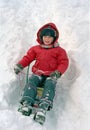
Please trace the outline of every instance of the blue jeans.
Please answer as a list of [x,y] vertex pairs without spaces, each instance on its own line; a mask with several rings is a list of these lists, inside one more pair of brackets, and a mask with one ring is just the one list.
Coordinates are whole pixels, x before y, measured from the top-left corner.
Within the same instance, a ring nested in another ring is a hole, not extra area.
[[20,103],[24,104],[22,103],[26,101],[28,105],[32,105],[33,107],[33,103],[34,104],[37,93],[37,87],[41,86],[42,87],[44,88],[42,96],[40,100],[40,104],[41,104],[43,105],[40,105],[41,108],[45,106],[43,104],[46,104],[44,103],[48,104],[47,107],[51,106],[52,108],[53,101],[55,94],[56,81],[52,80],[50,77],[44,76],[38,76],[34,74],[32,74],[32,75],[29,79],[28,85],[27,83],[26,85],[23,92],[22,98],[20,102]]

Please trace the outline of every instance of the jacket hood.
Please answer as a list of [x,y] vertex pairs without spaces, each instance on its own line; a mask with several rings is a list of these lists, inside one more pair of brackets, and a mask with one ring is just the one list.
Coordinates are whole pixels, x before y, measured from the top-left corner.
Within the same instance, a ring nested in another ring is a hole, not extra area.
[[56,38],[54,42],[54,44],[58,42],[59,34],[59,32],[55,24],[53,23],[48,23],[44,25],[38,30],[37,35],[37,39],[36,39],[39,44],[43,44],[40,36],[42,30],[49,27],[55,30],[56,32]]

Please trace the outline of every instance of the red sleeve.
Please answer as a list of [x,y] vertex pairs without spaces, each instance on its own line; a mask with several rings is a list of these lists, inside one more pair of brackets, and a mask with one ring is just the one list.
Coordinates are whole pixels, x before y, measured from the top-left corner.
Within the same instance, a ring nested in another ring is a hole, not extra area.
[[29,49],[27,53],[18,63],[19,64],[20,64],[24,67],[28,66],[34,59],[35,61],[36,54],[34,50],[34,47],[33,47]]
[[67,56],[66,51],[63,49],[59,50],[61,51],[60,55],[58,57],[58,65],[57,70],[63,74],[67,69],[68,68],[69,60]]

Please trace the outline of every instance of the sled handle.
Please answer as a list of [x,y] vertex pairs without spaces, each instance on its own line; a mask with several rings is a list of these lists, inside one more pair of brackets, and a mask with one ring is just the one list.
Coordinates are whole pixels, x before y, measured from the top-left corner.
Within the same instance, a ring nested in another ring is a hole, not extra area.
[[28,65],[26,76],[26,84],[28,83],[28,79],[30,78],[28,78],[30,65]]

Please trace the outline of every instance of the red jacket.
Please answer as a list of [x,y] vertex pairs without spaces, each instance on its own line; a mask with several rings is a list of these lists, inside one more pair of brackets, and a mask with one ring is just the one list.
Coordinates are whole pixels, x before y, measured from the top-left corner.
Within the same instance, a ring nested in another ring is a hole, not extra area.
[[[19,64],[20,64],[24,67],[28,66],[31,62],[35,60],[35,63],[32,68],[32,72],[39,75],[43,75],[41,74],[49,76],[51,72],[55,72],[53,71],[57,70],[63,74],[66,70],[68,66],[68,58],[65,50],[58,45],[57,42],[59,35],[58,29],[56,27],[53,23],[49,23],[40,28],[38,32],[37,33],[37,40],[40,45],[37,45],[30,48],[27,53],[18,63]],[[57,36],[57,37],[53,45],[54,46],[50,48],[46,48],[42,46],[42,43],[40,39],[40,33],[42,29],[47,27],[50,26],[54,29],[56,30]]]

